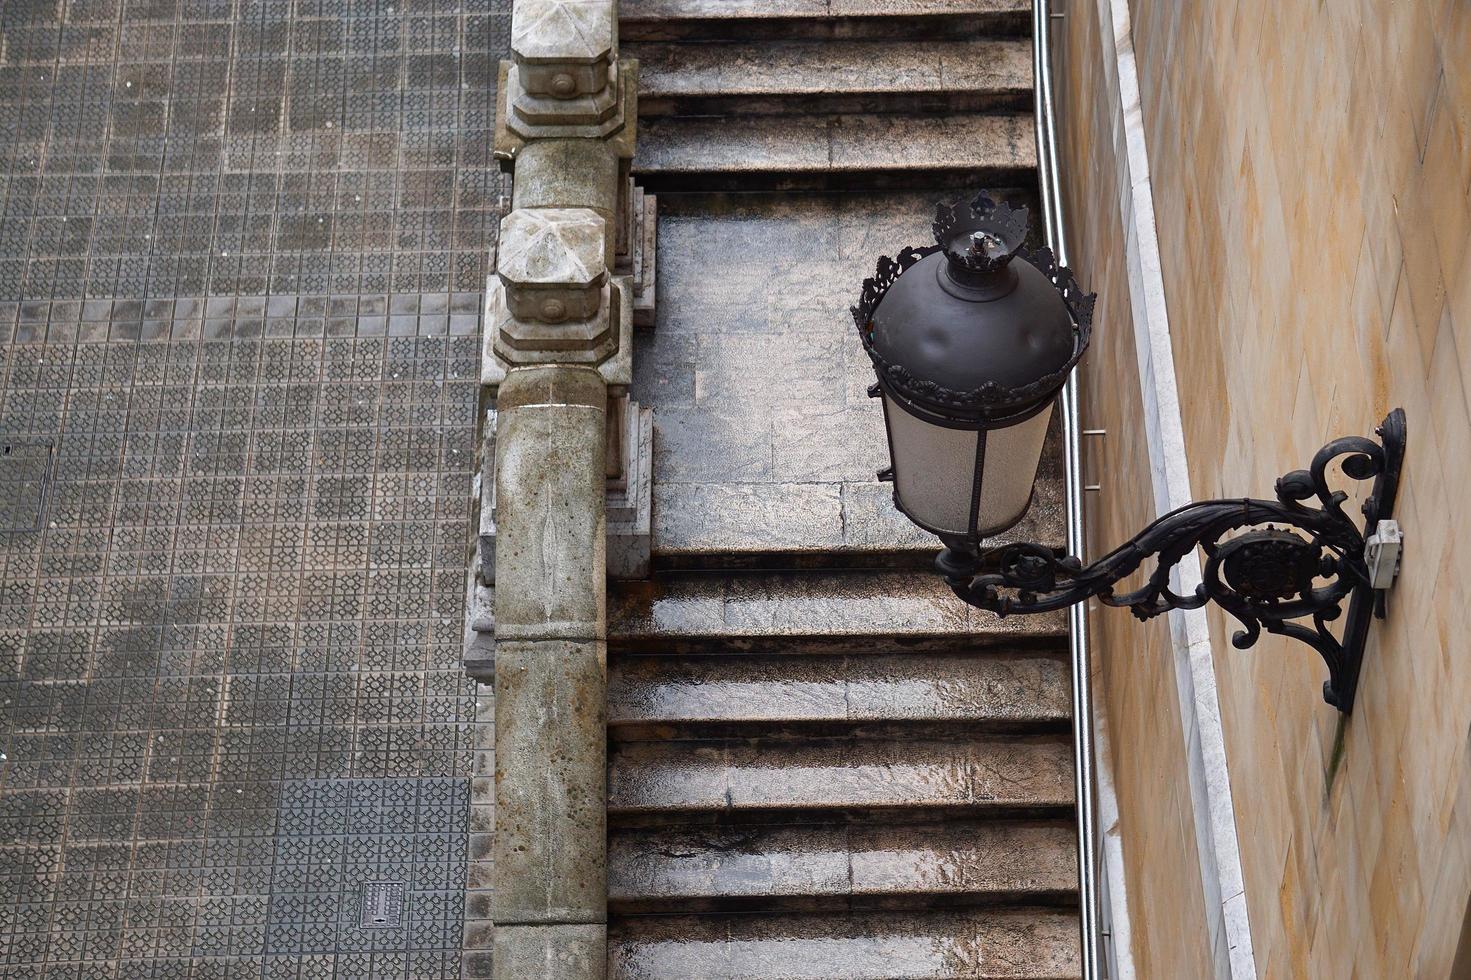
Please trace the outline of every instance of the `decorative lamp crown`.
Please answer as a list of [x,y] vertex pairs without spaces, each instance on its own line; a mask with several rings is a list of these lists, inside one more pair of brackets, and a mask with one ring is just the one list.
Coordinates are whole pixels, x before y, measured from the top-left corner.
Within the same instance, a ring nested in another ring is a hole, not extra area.
[[973,273],[989,273],[1005,267],[1024,247],[1027,235],[1029,212],[1025,206],[1015,207],[982,194],[973,200],[969,206],[939,204],[931,230],[950,263],[952,271],[962,270]]

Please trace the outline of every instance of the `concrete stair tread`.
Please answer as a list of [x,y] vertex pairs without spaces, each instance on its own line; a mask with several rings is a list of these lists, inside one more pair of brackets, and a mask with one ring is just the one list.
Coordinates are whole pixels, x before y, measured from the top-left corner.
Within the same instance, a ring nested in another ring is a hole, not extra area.
[[609,664],[608,723],[615,738],[665,738],[691,734],[769,734],[783,725],[805,732],[839,731],[852,726],[930,727],[951,731],[1014,731],[1040,727],[1061,728],[1070,718],[1069,666],[1062,653],[1033,653],[859,654],[818,654],[685,657],[619,656]]
[[942,115],[868,114],[650,118],[641,123],[634,169],[649,185],[709,189],[731,186],[881,186],[884,175],[964,175],[973,180],[1019,183],[1036,167],[1032,116],[1022,113],[955,113]]
[[[849,482],[697,483],[655,483],[651,548],[658,567],[671,569],[778,568],[930,568],[941,546],[935,536],[915,526],[894,507],[891,483]],[[1031,540],[1059,549],[1065,547],[1063,486],[1059,476],[1039,474],[1032,505],[1021,523],[985,543],[989,547]]]
[[620,5],[620,37],[625,41],[648,38],[714,39],[748,37],[751,26],[761,26],[764,36],[826,38],[920,36],[932,39],[939,36],[985,32],[1023,33],[1028,29],[1031,7],[1027,0],[625,0]]
[[610,642],[618,649],[670,653],[727,650],[805,651],[825,648],[851,650],[854,638],[862,638],[866,650],[978,647],[998,643],[1056,644],[1066,636],[1067,622],[1064,612],[1002,618],[962,603],[934,572],[881,572],[855,571],[793,574],[660,575],[649,581],[610,583],[608,614]]
[[828,980],[891,980],[898,977],[913,980],[1061,980],[1080,976],[1076,914],[1057,909],[955,911],[707,916],[643,916],[624,919],[609,930],[609,980]]
[[620,912],[683,911],[729,908],[898,907],[907,904],[1052,904],[1076,900],[1075,832],[1066,823],[968,821],[892,826],[856,825],[614,829],[609,839],[609,897],[613,909]]
[[968,110],[1029,108],[1032,88],[1030,43],[1022,37],[928,41],[806,41],[716,44],[649,43],[625,45],[623,53],[640,60],[640,116],[713,113],[856,112],[929,107]]
[[877,740],[854,737],[787,739],[741,739],[615,743],[609,757],[608,814],[687,814],[696,812],[831,811],[917,809],[944,811],[1010,810],[1032,812],[1071,809],[1073,800],[1071,748],[1064,735],[1021,737],[974,737],[958,739]]

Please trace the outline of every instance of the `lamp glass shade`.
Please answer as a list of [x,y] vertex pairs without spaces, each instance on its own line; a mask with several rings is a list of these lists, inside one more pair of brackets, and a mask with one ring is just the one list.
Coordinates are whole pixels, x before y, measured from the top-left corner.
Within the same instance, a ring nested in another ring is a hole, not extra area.
[[985,431],[981,486],[977,511],[977,536],[982,537],[1000,532],[1018,523],[1024,516],[1030,504],[1052,408],[1051,402],[1041,412],[1013,426]]
[[910,413],[889,394],[883,399],[890,446],[896,501],[902,511],[917,523],[934,533],[964,536],[969,534],[973,513],[976,462],[982,436],[981,431],[950,428],[935,424]]
[[886,393],[883,400],[890,447],[896,504],[911,520],[932,533],[977,541],[1011,527],[1023,518],[1029,506],[1052,408],[1050,401],[1042,410],[1009,427],[990,429],[948,427],[909,412],[901,402]]

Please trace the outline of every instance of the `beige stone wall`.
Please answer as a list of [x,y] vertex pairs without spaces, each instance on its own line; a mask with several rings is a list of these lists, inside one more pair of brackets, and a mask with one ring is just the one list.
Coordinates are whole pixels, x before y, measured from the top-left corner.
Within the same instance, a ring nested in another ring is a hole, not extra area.
[[[1154,517],[1134,337],[1129,325],[1133,314],[1125,246],[1125,223],[1115,185],[1128,180],[1121,170],[1118,91],[1104,82],[1111,76],[1095,2],[1078,0],[1053,43],[1064,49],[1066,71],[1058,74],[1059,140],[1067,155],[1062,164],[1065,213],[1071,217],[1070,262],[1087,288],[1098,293],[1095,336],[1080,375],[1080,409],[1085,428],[1106,430],[1106,436],[1083,439],[1084,483],[1104,482],[1107,486],[1084,501],[1090,558],[1109,550]],[[1098,702],[1107,713],[1119,815],[1135,967],[1140,978],[1212,976],[1191,804],[1183,775],[1187,769],[1169,631],[1164,619],[1141,625],[1125,612],[1094,606],[1089,617]]]
[[[1304,464],[1331,436],[1369,432],[1392,406],[1409,415],[1410,447],[1398,516],[1408,537],[1404,566],[1387,621],[1374,625],[1354,716],[1345,722],[1318,696],[1325,669],[1309,649],[1273,637],[1242,653],[1229,647],[1233,624],[1211,612],[1212,641],[1257,971],[1267,977],[1446,977],[1471,895],[1471,665],[1465,657],[1471,605],[1471,519],[1464,504],[1471,479],[1471,421],[1466,400],[1471,347],[1471,7],[1462,0],[1371,0],[1305,4],[1129,0],[1192,494],[1203,497],[1269,495],[1276,476]],[[1146,459],[1116,435],[1137,409],[1138,375],[1118,352],[1128,331],[1108,318],[1118,301],[1107,298],[1088,374],[1088,426],[1108,424],[1103,497],[1090,512],[1095,537],[1129,534],[1148,515],[1115,498],[1132,492],[1148,508]],[[1144,795],[1147,768],[1170,783],[1168,752],[1131,759],[1126,729],[1142,729],[1168,713],[1155,660],[1139,652],[1134,669],[1108,672],[1109,721],[1117,736],[1121,811],[1152,806],[1162,822],[1178,813],[1174,800]],[[1066,129],[1078,260],[1106,298],[1122,279],[1105,241],[1113,221],[1101,135],[1074,104]],[[1147,968],[1150,959],[1184,951],[1195,923],[1173,912],[1165,871],[1141,867],[1153,860],[1187,874],[1188,855],[1135,832],[1130,901],[1141,977],[1202,975]],[[1070,3],[1065,41],[1069,83],[1086,109],[1090,41],[1086,3]],[[1116,614],[1097,633],[1103,657],[1158,646],[1159,633]]]

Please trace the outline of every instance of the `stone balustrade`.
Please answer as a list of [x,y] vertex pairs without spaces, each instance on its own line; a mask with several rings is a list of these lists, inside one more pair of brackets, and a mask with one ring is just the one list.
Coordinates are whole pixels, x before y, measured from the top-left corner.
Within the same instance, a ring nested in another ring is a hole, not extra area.
[[648,574],[650,414],[629,401],[635,309],[648,321],[653,302],[653,199],[644,197],[629,178],[636,120],[637,64],[618,57],[616,4],[610,0],[517,0],[512,17],[512,58],[501,64],[495,154],[513,174],[511,209],[501,224],[495,273],[487,282],[481,380],[487,402],[480,487],[480,553],[475,563],[466,669],[494,689],[493,751],[488,724],[479,727],[474,805],[482,816],[467,907],[466,947],[484,951],[471,970],[478,976],[583,980],[604,977],[606,921],[605,737],[607,576]]

